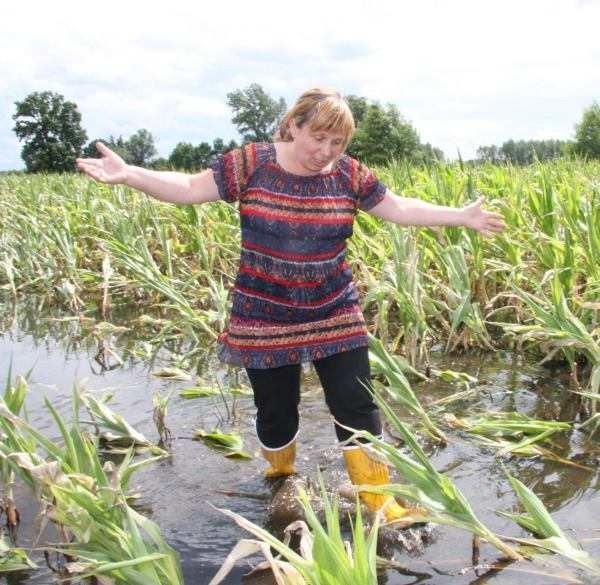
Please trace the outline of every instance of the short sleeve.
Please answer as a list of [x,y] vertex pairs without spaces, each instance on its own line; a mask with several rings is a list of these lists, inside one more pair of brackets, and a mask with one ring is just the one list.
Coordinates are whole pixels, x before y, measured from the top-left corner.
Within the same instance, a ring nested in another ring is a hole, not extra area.
[[365,165],[348,156],[347,164],[348,162],[349,177],[352,190],[357,195],[357,208],[366,211],[372,208],[383,200],[387,189],[386,185],[379,181],[373,172]]
[[234,149],[219,156],[211,165],[220,198],[228,202],[233,202],[239,200],[241,196],[246,189],[250,175],[255,167],[256,153],[255,145],[251,143],[239,148]]

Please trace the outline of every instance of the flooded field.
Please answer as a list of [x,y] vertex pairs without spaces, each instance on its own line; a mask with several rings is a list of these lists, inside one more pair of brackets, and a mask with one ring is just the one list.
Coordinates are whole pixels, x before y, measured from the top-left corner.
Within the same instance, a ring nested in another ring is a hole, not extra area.
[[[132,354],[138,340],[128,332],[113,337],[111,347],[124,363],[113,369],[102,368],[97,359],[99,342],[77,319],[60,320],[61,315],[45,313],[33,304],[15,310],[13,318],[5,310],[0,338],[0,379],[5,380],[10,366],[14,377],[31,371],[26,405],[31,424],[50,435],[56,432],[43,402],[45,397],[68,419],[73,385],[79,383],[94,395],[112,393],[111,407],[151,440],[159,440],[153,420],[152,395],[173,392],[165,420],[172,434],[171,456],[135,474],[131,487],[142,495],[135,507],[158,523],[166,540],[180,553],[185,583],[199,585],[208,584],[237,540],[250,537],[214,507],[229,509],[260,525],[269,525],[269,507],[275,487],[264,480],[253,425],[254,406],[250,396],[183,399],[178,392],[193,385],[215,386],[218,380],[248,387],[241,372],[225,370],[208,351],[198,364],[177,364],[194,375],[190,382],[157,379],[152,373],[173,364],[173,354],[164,349],[153,361]],[[518,501],[505,476],[501,464],[537,494],[560,527],[595,559],[600,559],[600,502],[598,466],[600,455],[598,441],[575,429],[554,435],[544,446],[566,462],[539,457],[498,456],[498,450],[486,447],[443,422],[451,419],[440,416],[437,420],[450,439],[446,447],[435,446],[422,437],[421,443],[437,470],[448,475],[468,499],[479,519],[501,536],[530,536],[512,521],[497,515],[495,511],[519,511]],[[403,531],[384,529],[381,533],[382,548],[391,553],[406,569],[387,569],[379,582],[394,585],[414,583],[451,584],[510,584],[597,583],[598,578],[557,555],[535,553],[535,559],[510,563],[498,561],[502,553],[483,543],[477,565],[472,564],[472,534],[449,527],[436,526],[422,530]],[[435,368],[464,372],[476,378],[470,397],[448,403],[443,414],[459,417],[494,411],[518,412],[539,419],[572,422],[578,418],[579,400],[570,390],[569,368],[539,366],[525,356],[507,351],[458,357],[432,354]],[[331,421],[314,374],[306,368],[302,401],[298,470],[300,476],[315,480],[319,468],[330,488],[343,490],[346,480]],[[237,432],[243,437],[246,450],[255,456],[250,461],[228,459],[191,437],[197,427]],[[23,518],[18,533],[18,546],[33,547],[38,531],[37,508],[26,488],[20,485],[14,494]],[[425,406],[463,389],[454,383],[438,381],[413,383],[414,391]],[[31,555],[41,568],[4,577],[6,584],[54,584],[55,576],[36,552]],[[260,583],[256,578],[243,581],[243,574],[261,559],[240,563],[224,583]],[[52,536],[45,532],[40,542]],[[402,416],[411,425],[415,420]]]

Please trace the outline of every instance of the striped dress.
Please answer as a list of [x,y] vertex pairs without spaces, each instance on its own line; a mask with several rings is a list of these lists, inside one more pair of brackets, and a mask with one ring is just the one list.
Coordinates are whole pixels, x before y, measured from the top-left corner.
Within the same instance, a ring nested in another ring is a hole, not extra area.
[[354,218],[358,209],[368,210],[383,199],[386,188],[366,167],[347,155],[341,157],[330,172],[312,176],[301,176],[285,172],[276,161],[275,146],[270,143],[252,143],[221,156],[211,165],[220,196],[225,201],[238,203],[241,221],[241,256],[233,292],[232,307],[228,328],[219,338],[219,356],[222,361],[243,367],[263,369],[314,360],[367,345],[367,332],[352,274],[346,260],[346,239],[352,235]]

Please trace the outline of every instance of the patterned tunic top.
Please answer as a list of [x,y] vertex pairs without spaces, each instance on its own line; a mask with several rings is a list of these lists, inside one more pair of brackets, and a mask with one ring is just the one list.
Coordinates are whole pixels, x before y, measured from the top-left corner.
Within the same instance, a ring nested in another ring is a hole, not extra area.
[[367,331],[350,269],[346,261],[346,239],[352,235],[354,218],[358,209],[368,210],[383,199],[386,188],[366,167],[347,155],[341,157],[330,172],[311,176],[290,174],[277,164],[274,143],[253,143],[220,156],[212,166],[220,197],[227,202],[238,201],[241,220],[241,251],[239,269],[235,282],[228,330],[220,336],[220,360],[239,366],[262,369],[315,360],[344,351],[367,345]]

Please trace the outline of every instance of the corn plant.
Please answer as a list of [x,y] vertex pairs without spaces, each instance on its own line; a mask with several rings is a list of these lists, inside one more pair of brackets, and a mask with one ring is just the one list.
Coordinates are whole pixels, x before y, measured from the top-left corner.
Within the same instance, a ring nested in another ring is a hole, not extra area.
[[167,427],[165,419],[167,414],[168,405],[172,392],[165,395],[159,392],[155,392],[153,395],[153,419],[159,435],[159,445],[169,444],[172,435],[170,429]]
[[571,560],[584,568],[597,577],[600,576],[600,564],[594,559],[576,543],[566,535],[553,519],[539,498],[528,487],[505,471],[512,487],[526,511],[524,515],[502,512],[501,515],[512,519],[529,531],[538,536],[538,538],[511,538],[517,542],[549,551],[559,554]]
[[438,289],[444,295],[444,299],[435,299],[435,303],[447,316],[448,330],[445,351],[453,351],[460,347],[466,349],[476,346],[493,349],[490,337],[487,331],[479,303],[474,299],[473,295],[470,272],[465,258],[464,251],[461,247],[454,245],[439,251],[440,262],[447,272],[448,284],[433,276],[428,276]]
[[517,412],[496,412],[460,419],[455,417],[454,425],[470,433],[492,438],[500,437],[510,439],[519,442],[525,438],[532,443],[544,441],[555,433],[570,430],[571,424],[564,422],[537,420]]
[[244,451],[243,440],[241,436],[235,433],[223,433],[216,428],[209,432],[201,428],[196,428],[192,438],[204,441],[208,446],[222,453],[227,457],[231,458],[246,459],[252,459],[251,455]]
[[382,342],[370,335],[369,342],[370,361],[374,374],[383,375],[388,379],[388,386],[384,386],[374,381],[375,386],[382,392],[384,391],[389,395],[401,403],[413,414],[419,417],[425,429],[434,439],[443,444],[447,444],[448,440],[444,433],[434,424],[413,391],[397,359],[386,351]]
[[[324,526],[318,519],[306,491],[299,489],[299,499],[304,510],[306,521],[297,521],[285,529],[287,537],[283,542],[273,536],[267,531],[229,510],[219,510],[232,519],[242,528],[254,535],[258,540],[241,540],[233,550],[220,570],[211,581],[209,585],[219,585],[238,559],[262,551],[268,561],[278,585],[343,585],[351,583],[358,585],[371,585],[377,581],[377,558],[376,554],[379,517],[376,518],[366,536],[360,508],[357,504],[355,519],[351,526],[352,543],[345,541],[341,530],[337,500],[329,498],[321,480],[321,488],[320,499],[322,503],[325,519]],[[301,539],[298,553],[289,547],[289,534],[300,531]],[[269,549],[273,549],[281,558],[275,559]]]
[[357,432],[354,436],[367,438],[376,452],[389,464],[393,466],[409,484],[392,484],[378,488],[370,486],[369,491],[384,493],[407,498],[423,506],[427,511],[426,520],[459,528],[470,532],[486,540],[508,557],[512,559],[520,559],[521,555],[504,542],[478,519],[466,498],[448,477],[438,472],[433,466],[406,425],[402,422],[380,394],[375,391],[374,399],[384,416],[402,438],[414,457],[414,459],[388,443],[365,431]]
[[157,526],[127,506],[125,491],[134,471],[158,458],[151,458],[133,463],[131,449],[117,469],[111,462],[101,464],[97,444],[83,433],[79,425],[78,411],[80,406],[79,397],[75,391],[73,402],[73,420],[70,428],[47,400],[46,405],[58,427],[63,441],[62,445],[44,435],[23,419],[11,412],[4,401],[0,401],[0,424],[7,438],[0,444],[0,456],[38,496],[45,508],[45,518],[51,519],[58,527],[64,542],[48,545],[47,550],[55,550],[71,557],[77,557],[76,562],[69,563],[67,569],[81,578],[95,575],[108,577],[116,584],[181,585],[182,579],[178,556],[164,541]]
[[[0,464],[0,475],[2,482],[3,493],[2,494],[2,508],[6,516],[6,523],[11,534],[14,538],[17,525],[19,522],[19,513],[14,500],[13,487],[15,478],[14,472],[8,463],[3,460]],[[24,408],[24,404],[28,388],[26,380],[23,376],[18,376],[13,386],[11,378],[13,368],[9,367],[7,378],[6,387],[3,398],[7,408],[13,415],[20,415]],[[33,448],[32,442],[24,440],[22,446],[26,449]],[[8,441],[8,437],[4,432],[1,441],[4,443]]]
[[507,323],[499,323],[508,333],[516,335],[521,342],[533,342],[537,344],[544,344],[549,349],[543,361],[549,360],[561,351],[573,365],[575,363],[576,351],[586,356],[591,366],[591,372],[588,384],[588,391],[593,394],[600,394],[600,345],[598,341],[598,332],[594,333],[589,331],[585,325],[569,308],[562,284],[555,274],[551,282],[551,297],[537,296],[517,288],[515,292],[531,310],[534,323],[530,325],[518,325]]
[[37,568],[36,564],[30,560],[25,550],[21,548],[9,547],[6,543],[3,536],[0,534],[0,573],[3,573],[15,571],[20,571]]
[[555,433],[568,431],[571,427],[569,423],[553,421],[536,420],[517,412],[503,413],[499,412],[464,418],[460,418],[447,413],[445,417],[446,422],[454,428],[460,429],[477,436],[480,443],[499,450],[498,456],[510,454],[529,456],[538,456],[581,468],[588,469],[583,466],[560,457],[538,443],[546,442]]

